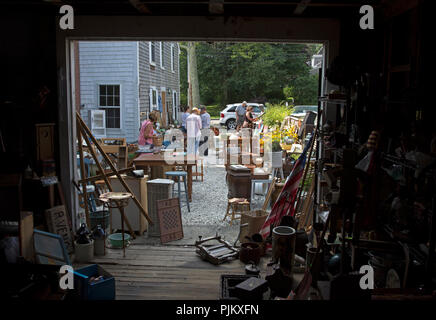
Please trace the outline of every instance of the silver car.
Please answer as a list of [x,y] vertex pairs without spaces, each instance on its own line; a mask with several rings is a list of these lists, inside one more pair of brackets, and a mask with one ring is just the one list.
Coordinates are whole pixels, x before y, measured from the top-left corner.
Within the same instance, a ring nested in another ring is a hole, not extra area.
[[[221,111],[220,116],[220,125],[225,126],[228,130],[235,129],[236,129],[236,110],[237,106],[241,105],[243,103],[236,103],[232,104],[228,104],[225,109]],[[259,117],[257,116],[261,115],[265,108],[263,104],[253,103],[247,103],[247,106],[252,106],[253,108],[253,113],[254,117]]]

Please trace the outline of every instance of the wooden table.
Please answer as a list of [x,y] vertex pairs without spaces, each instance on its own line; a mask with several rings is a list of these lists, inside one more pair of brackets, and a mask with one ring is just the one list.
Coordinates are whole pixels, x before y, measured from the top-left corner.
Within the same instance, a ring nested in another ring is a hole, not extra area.
[[[173,164],[168,164],[165,160],[163,153],[158,153],[154,154],[148,153],[143,153],[135,159],[134,158],[133,163],[137,169],[144,169],[148,167],[157,166],[167,166]],[[188,179],[187,183],[188,187],[188,196],[190,203],[192,200],[192,168],[196,163],[196,161],[188,162],[185,155],[183,161],[178,160],[173,166],[183,166],[187,167],[187,173]]]

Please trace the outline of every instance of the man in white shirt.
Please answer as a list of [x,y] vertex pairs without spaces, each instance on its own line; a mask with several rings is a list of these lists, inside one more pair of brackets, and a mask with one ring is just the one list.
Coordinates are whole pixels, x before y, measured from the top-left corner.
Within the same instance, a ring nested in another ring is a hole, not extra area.
[[199,114],[200,113],[198,108],[194,107],[190,116],[188,116],[186,120],[187,136],[188,140],[187,141],[187,154],[192,156],[197,154],[200,140],[201,136],[202,123]]

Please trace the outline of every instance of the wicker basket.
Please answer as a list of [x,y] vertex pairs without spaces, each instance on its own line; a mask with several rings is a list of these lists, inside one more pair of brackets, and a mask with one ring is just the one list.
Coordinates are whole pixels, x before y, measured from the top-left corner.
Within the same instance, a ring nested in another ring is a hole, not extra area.
[[153,145],[156,146],[162,146],[163,140],[164,139],[160,136],[154,136],[153,139]]
[[264,210],[255,210],[251,211],[245,212],[241,214],[241,225],[248,223],[248,227],[243,227],[240,233],[239,241],[242,243],[249,242],[246,236],[250,237],[254,234],[259,233],[261,228],[267,217],[269,213]]

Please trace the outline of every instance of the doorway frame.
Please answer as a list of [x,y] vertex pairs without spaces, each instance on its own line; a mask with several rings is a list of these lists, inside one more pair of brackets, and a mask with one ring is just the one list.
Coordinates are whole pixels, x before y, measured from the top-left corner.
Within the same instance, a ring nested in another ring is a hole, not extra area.
[[[75,29],[62,30],[59,26],[59,16],[56,20],[56,56],[57,61],[59,124],[59,139],[60,161],[64,165],[60,167],[60,178],[65,195],[66,204],[71,215],[74,232],[76,225],[76,213],[78,209],[78,197],[72,183],[76,178],[76,140],[75,111],[76,102],[74,74],[75,69],[73,40],[116,41],[215,41],[239,42],[323,43],[325,50],[323,68],[323,73],[334,57],[339,53],[340,21],[336,19],[315,18],[219,17],[194,16],[190,17],[180,16],[76,16],[74,22]],[[330,88],[323,75],[321,92],[327,92]]]

